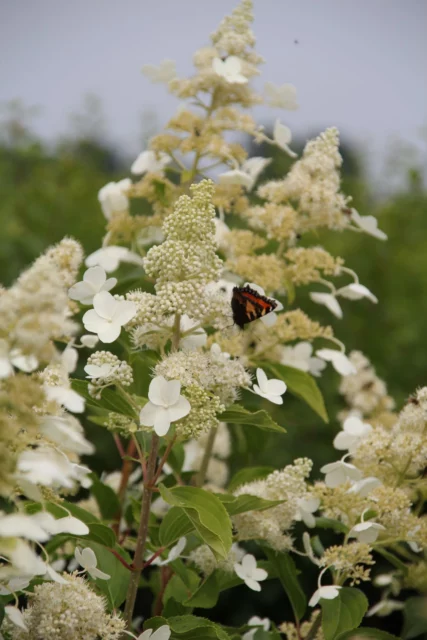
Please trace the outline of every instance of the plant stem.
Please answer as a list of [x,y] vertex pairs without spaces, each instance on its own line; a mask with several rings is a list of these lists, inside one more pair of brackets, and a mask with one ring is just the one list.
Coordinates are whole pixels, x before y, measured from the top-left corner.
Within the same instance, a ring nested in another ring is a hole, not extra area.
[[117,537],[119,532],[119,527],[122,514],[122,507],[130,475],[132,471],[133,463],[130,458],[134,455],[135,451],[135,443],[131,440],[128,445],[126,453],[123,451],[124,455],[130,457],[123,460],[122,467],[120,484],[118,492],[118,497],[120,505],[120,508],[114,519],[113,530]]
[[181,336],[180,329],[181,315],[177,313],[176,312],[174,322],[172,340],[172,350],[174,351],[178,350],[180,340]]
[[162,457],[157,468],[157,470],[153,479],[153,483],[151,483],[155,485],[158,480],[164,465],[166,462],[170,453],[172,448],[177,440],[177,436],[175,435],[170,441],[168,444]]
[[217,427],[213,427],[210,431],[204,453],[200,469],[196,477],[195,483],[197,487],[201,487],[204,483],[210,459],[212,453],[213,447],[217,432]]
[[322,615],[321,611],[320,610],[310,629],[308,633],[305,637],[305,640],[314,640],[320,628]]
[[133,569],[128,588],[124,613],[124,616],[128,629],[131,629],[132,617],[141,574],[142,570],[143,560],[148,534],[148,526],[152,496],[153,488],[153,481],[155,474],[156,462],[159,443],[159,437],[153,433],[152,443],[147,465],[147,472],[142,501],[141,514],[133,565]]

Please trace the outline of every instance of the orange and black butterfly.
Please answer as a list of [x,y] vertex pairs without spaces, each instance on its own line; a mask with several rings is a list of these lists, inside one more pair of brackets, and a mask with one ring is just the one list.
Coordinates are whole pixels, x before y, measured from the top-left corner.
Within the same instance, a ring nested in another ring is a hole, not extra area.
[[241,328],[246,324],[258,319],[273,311],[277,306],[277,301],[260,294],[247,285],[243,287],[234,287],[232,295],[231,304],[234,323]]

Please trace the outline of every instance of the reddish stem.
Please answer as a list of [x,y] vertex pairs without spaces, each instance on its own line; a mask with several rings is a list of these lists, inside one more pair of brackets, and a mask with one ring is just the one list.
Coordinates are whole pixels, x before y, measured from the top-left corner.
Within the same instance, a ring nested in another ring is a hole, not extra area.
[[163,598],[167,585],[173,574],[173,570],[166,566],[161,568],[161,587],[157,596],[154,607],[153,614],[155,616],[160,616],[162,612],[163,608],[163,601],[162,603]]
[[174,436],[170,442],[169,442],[161,459],[160,460],[159,464],[154,477],[153,482],[152,484],[155,485],[161,474],[163,467],[166,462],[168,458],[172,448],[176,442],[177,436]]
[[122,564],[126,568],[130,571],[133,571],[132,566],[127,563],[115,549],[109,548],[109,550]]
[[128,444],[126,452],[123,449],[121,442],[120,443],[123,453],[122,457],[127,457],[123,460],[122,465],[121,478],[118,493],[118,498],[120,507],[114,519],[113,530],[116,536],[118,536],[121,517],[122,517],[122,510],[126,491],[130,475],[131,475],[133,467],[133,462],[130,458],[134,456],[136,451],[136,447],[134,442],[131,439]]
[[156,558],[160,556],[162,552],[167,548],[165,547],[161,547],[147,560],[143,566],[143,570],[144,569],[153,563]]

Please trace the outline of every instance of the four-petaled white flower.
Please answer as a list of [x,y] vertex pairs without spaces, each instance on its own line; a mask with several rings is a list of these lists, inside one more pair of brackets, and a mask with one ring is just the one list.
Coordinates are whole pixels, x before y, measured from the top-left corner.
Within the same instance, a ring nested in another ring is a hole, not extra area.
[[258,583],[268,578],[268,572],[263,569],[257,567],[257,563],[255,557],[250,554],[246,554],[242,559],[241,563],[234,563],[234,570],[238,577],[242,579],[249,588],[255,591],[261,591],[261,585]]
[[291,84],[285,84],[278,86],[270,82],[265,82],[264,89],[269,106],[281,108],[288,110],[297,110],[299,106],[297,102],[296,87]]
[[332,585],[326,586],[320,586],[314,593],[311,598],[309,602],[309,606],[313,607],[317,605],[321,599],[325,599],[330,600],[335,599],[337,596],[338,598],[340,586]]
[[242,636],[242,640],[253,640],[253,639],[259,628],[265,631],[269,631],[271,625],[271,621],[267,618],[262,619],[258,616],[254,616],[249,619],[247,625],[257,627],[247,632]]
[[131,166],[131,173],[135,175],[140,175],[146,173],[163,173],[165,167],[170,163],[171,159],[169,155],[163,152],[157,154],[151,150],[147,150],[142,152],[141,152]]
[[244,171],[239,169],[233,169],[219,174],[219,182],[222,184],[242,185],[248,190],[252,187],[253,181],[252,177]]
[[257,367],[256,374],[258,384],[253,384],[253,389],[256,394],[274,403],[279,405],[283,404],[283,400],[282,395],[287,391],[287,385],[282,380],[276,379],[268,379],[263,369]]
[[[271,326],[275,324],[277,320],[277,315],[275,314],[283,309],[283,304],[278,300],[270,297],[270,299],[275,301],[276,303],[274,310],[259,318],[262,323],[266,326]],[[265,290],[260,286],[255,283],[249,282],[245,282],[243,286],[248,286],[254,290],[261,295],[265,297]]]
[[212,66],[215,73],[225,79],[229,84],[243,84],[248,82],[248,79],[241,73],[242,69],[242,61],[236,56],[230,56],[223,60],[217,57],[213,59]]
[[97,250],[88,256],[85,261],[86,267],[100,266],[108,273],[115,271],[119,266],[121,261],[142,266],[143,262],[142,258],[137,254],[122,246],[118,246],[110,245]]
[[44,387],[46,396],[49,401],[54,401],[66,408],[69,411],[73,413],[82,413],[85,408],[85,399],[72,389],[64,386],[52,386],[46,385]]
[[23,615],[21,611],[16,607],[10,605],[6,605],[4,609],[5,613],[11,622],[16,626],[28,632],[29,630],[25,623]]
[[385,530],[384,526],[375,522],[369,521],[363,521],[353,526],[348,535],[348,536],[352,538],[356,538],[358,542],[363,543],[370,544],[376,541],[380,532]]
[[130,187],[132,183],[130,179],[126,178],[118,182],[110,182],[100,189],[98,193],[98,199],[101,205],[102,210],[105,217],[108,221],[110,219],[113,213],[123,211],[128,208],[129,202],[126,192]]
[[334,368],[340,375],[345,376],[349,375],[356,374],[356,370],[354,366],[348,358],[343,352],[337,350],[324,348],[316,351],[316,356],[328,362],[331,362]]
[[152,563],[154,565],[163,566],[168,564],[174,561],[180,557],[186,546],[187,541],[185,537],[181,537],[178,541],[176,545],[171,548],[168,555],[166,559],[163,560],[159,557],[155,559]]
[[378,228],[378,222],[375,217],[370,215],[366,216],[361,216],[355,209],[351,209],[351,218],[354,223],[361,229],[368,234],[373,236],[381,240],[387,240],[387,235],[383,231]]
[[176,77],[176,64],[174,60],[166,59],[158,65],[146,64],[143,66],[142,71],[152,82],[157,83],[167,83]]
[[361,471],[353,465],[340,460],[335,462],[324,465],[320,470],[321,472],[325,474],[325,483],[328,487],[335,488],[349,480],[356,481],[360,480],[362,476]]
[[310,496],[309,497],[297,499],[297,512],[294,518],[297,521],[303,521],[307,527],[311,528],[315,526],[316,520],[313,514],[319,507],[320,503],[320,499]]
[[349,416],[344,422],[342,431],[337,434],[333,442],[334,447],[339,450],[347,450],[351,453],[355,451],[360,442],[372,431],[372,427],[369,423],[364,423],[361,419],[356,416]]
[[329,293],[317,292],[310,292],[310,297],[313,302],[326,306],[329,311],[338,318],[340,319],[343,317],[343,313],[339,303],[334,295]]
[[105,364],[99,365],[87,364],[84,369],[87,374],[87,378],[91,379],[104,378],[110,375],[115,369],[112,365],[108,363],[103,363]]
[[87,547],[82,550],[76,546],[74,555],[76,560],[87,572],[91,577],[95,579],[108,580],[111,576],[102,571],[97,568],[97,560],[95,552],[91,548]]
[[319,358],[312,356],[313,348],[309,342],[304,341],[293,346],[283,347],[280,363],[289,366],[308,372],[317,377],[319,377],[326,366],[326,362]]
[[368,477],[357,481],[351,486],[347,493],[354,493],[359,495],[362,497],[366,497],[376,488],[382,485],[382,482],[378,478],[374,477]]
[[140,413],[140,423],[145,426],[153,427],[155,432],[159,436],[164,436],[168,431],[172,423],[186,416],[191,411],[191,406],[188,400],[184,396],[180,395],[181,387],[181,383],[177,380],[168,381],[162,376],[157,376],[151,381],[148,394],[149,402],[142,409]]
[[163,625],[153,632],[153,629],[148,629],[138,636],[137,640],[169,640],[171,633],[170,627],[167,625]]
[[348,299],[353,300],[358,300],[364,298],[368,299],[372,302],[377,304],[378,300],[374,294],[365,286],[358,283],[352,283],[348,285],[337,290],[336,294]]
[[117,278],[111,278],[107,279],[105,270],[100,266],[95,266],[86,270],[83,276],[83,280],[76,283],[68,290],[68,295],[72,300],[76,300],[85,305],[91,305],[93,301],[94,296],[101,291],[110,291],[117,283]]
[[86,330],[97,334],[100,340],[105,343],[110,343],[115,341],[120,335],[122,326],[132,319],[136,313],[136,305],[130,301],[122,301],[116,300],[109,292],[103,291],[95,295],[93,302],[94,308],[85,313],[82,320]]
[[298,157],[296,153],[290,149],[289,145],[292,140],[292,135],[291,130],[287,126],[282,124],[279,119],[277,119],[274,126],[273,133],[273,139],[277,146],[286,152],[290,157],[294,158]]

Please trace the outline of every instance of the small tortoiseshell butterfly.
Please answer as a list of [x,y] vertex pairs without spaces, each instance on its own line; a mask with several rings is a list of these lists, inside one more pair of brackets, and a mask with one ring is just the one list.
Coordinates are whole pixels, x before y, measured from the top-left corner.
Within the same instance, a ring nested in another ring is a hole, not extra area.
[[278,306],[276,301],[260,294],[247,285],[243,287],[234,287],[232,295],[231,304],[234,323],[241,328],[246,324],[258,319],[273,311]]

